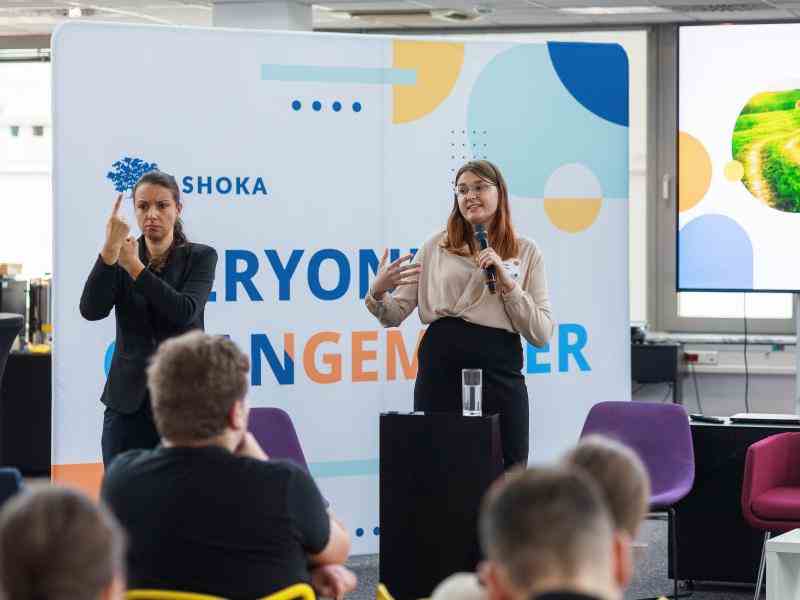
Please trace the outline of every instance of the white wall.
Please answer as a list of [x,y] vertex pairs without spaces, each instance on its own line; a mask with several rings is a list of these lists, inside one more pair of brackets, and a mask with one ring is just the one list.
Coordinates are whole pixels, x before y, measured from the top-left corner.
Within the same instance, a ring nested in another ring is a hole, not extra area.
[[[50,178],[52,138],[50,107],[50,63],[0,63],[0,262],[18,262],[24,265],[23,276],[36,277],[52,271],[52,208]],[[44,136],[33,136],[33,125],[44,126]],[[11,133],[11,126],[19,126],[19,134],[15,138]]]

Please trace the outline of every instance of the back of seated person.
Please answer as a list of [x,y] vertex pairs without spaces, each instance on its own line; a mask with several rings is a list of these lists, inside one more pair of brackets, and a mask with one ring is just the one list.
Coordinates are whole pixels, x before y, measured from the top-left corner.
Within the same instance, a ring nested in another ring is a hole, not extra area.
[[[247,429],[248,411],[246,400],[250,367],[248,358],[229,339],[193,332],[165,341],[156,353],[147,372],[155,422],[163,443],[155,450],[134,450],[118,456],[109,467],[103,483],[102,495],[129,534],[128,572],[130,588],[157,588],[205,593],[235,599],[252,599],[267,595],[295,583],[312,581],[309,565],[339,565],[346,560],[350,545],[348,534],[326,509],[320,493],[310,475],[290,462],[269,460]],[[343,569],[338,567],[327,573],[341,575]],[[332,594],[341,595],[341,585]]]
[[615,535],[612,518],[598,486],[585,471],[575,468],[560,467],[556,468],[535,468],[511,472],[491,488],[484,500],[480,518],[480,534],[482,546],[487,557],[481,571],[489,600],[540,600],[575,599],[620,600],[631,575],[627,537]]
[[125,591],[124,572],[125,539],[122,530],[108,511],[77,491],[50,485],[39,485],[15,496],[0,510],[0,598],[11,600],[123,600]]
[[599,485],[609,507],[616,529],[634,539],[649,508],[650,492],[649,476],[642,461],[631,448],[622,443],[600,435],[590,435],[580,440],[576,447],[567,453],[563,460],[566,465],[573,465],[585,469]]

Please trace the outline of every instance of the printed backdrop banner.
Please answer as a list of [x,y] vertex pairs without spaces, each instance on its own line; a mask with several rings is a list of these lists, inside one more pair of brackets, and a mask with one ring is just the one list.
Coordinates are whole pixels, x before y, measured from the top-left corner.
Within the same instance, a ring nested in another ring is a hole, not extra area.
[[54,478],[96,489],[100,476],[101,393],[114,339],[114,316],[98,322],[85,322],[77,308],[83,285],[103,242],[105,225],[118,190],[127,193],[123,211],[134,224],[130,187],[143,171],[155,166],[176,176],[182,189],[184,227],[190,239],[214,246],[220,254],[213,294],[205,312],[207,332],[228,335],[252,358],[250,405],[283,407],[292,417],[311,469],[326,498],[352,530],[355,554],[378,550],[378,416],[384,410],[411,410],[418,340],[424,329],[415,312],[399,329],[382,329],[362,303],[384,248],[396,256],[416,248],[443,227],[453,203],[453,174],[464,161],[484,157],[497,163],[507,178],[515,228],[542,247],[557,327],[548,347],[526,346],[525,372],[531,399],[531,461],[551,460],[576,440],[588,408],[598,401],[629,399],[628,266],[628,63],[623,49],[614,44],[466,42],[391,37],[109,25],[74,23],[59,28],[53,39],[55,258],[55,325],[53,435]]

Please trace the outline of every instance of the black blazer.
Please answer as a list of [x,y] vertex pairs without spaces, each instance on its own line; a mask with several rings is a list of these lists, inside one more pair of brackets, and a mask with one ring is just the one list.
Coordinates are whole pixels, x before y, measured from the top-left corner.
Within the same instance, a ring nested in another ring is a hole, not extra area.
[[[162,341],[194,329],[204,330],[204,308],[213,285],[218,253],[212,248],[198,243],[188,243],[175,249],[160,275],[146,268],[135,281],[118,265],[106,265],[99,256],[85,284],[80,303],[80,313],[89,321],[104,319],[114,307],[116,320],[116,342],[110,369],[101,398],[105,405],[121,413],[132,414],[141,407],[147,395],[145,370],[149,359]],[[139,254],[143,259],[145,247],[143,236],[139,240]]]

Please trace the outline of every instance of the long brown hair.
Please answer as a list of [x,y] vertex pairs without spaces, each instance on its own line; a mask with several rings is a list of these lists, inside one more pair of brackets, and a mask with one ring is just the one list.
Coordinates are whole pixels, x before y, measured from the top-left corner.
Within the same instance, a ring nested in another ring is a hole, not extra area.
[[[494,216],[488,228],[489,242],[491,246],[503,260],[516,257],[519,252],[519,243],[513,228],[508,200],[508,191],[506,183],[498,167],[486,160],[476,160],[465,163],[457,172],[453,182],[457,182],[463,173],[469,171],[481,179],[497,187],[498,193],[498,206]],[[453,253],[461,255],[470,255],[478,253],[478,245],[475,239],[473,227],[463,216],[459,208],[457,195],[454,191],[454,198],[453,207],[448,219],[446,235],[441,244],[444,249]]]
[[[134,186],[132,192],[132,197],[135,204],[135,193],[139,186],[145,184],[157,185],[170,191],[172,195],[177,207],[181,207],[181,199],[180,190],[176,180],[172,175],[158,170],[154,170],[144,173]],[[146,262],[154,271],[160,271],[166,264],[175,248],[187,244],[188,240],[183,230],[183,224],[179,216],[173,226],[173,239],[171,244],[167,251],[162,255],[151,259],[146,244],[144,250]]]

